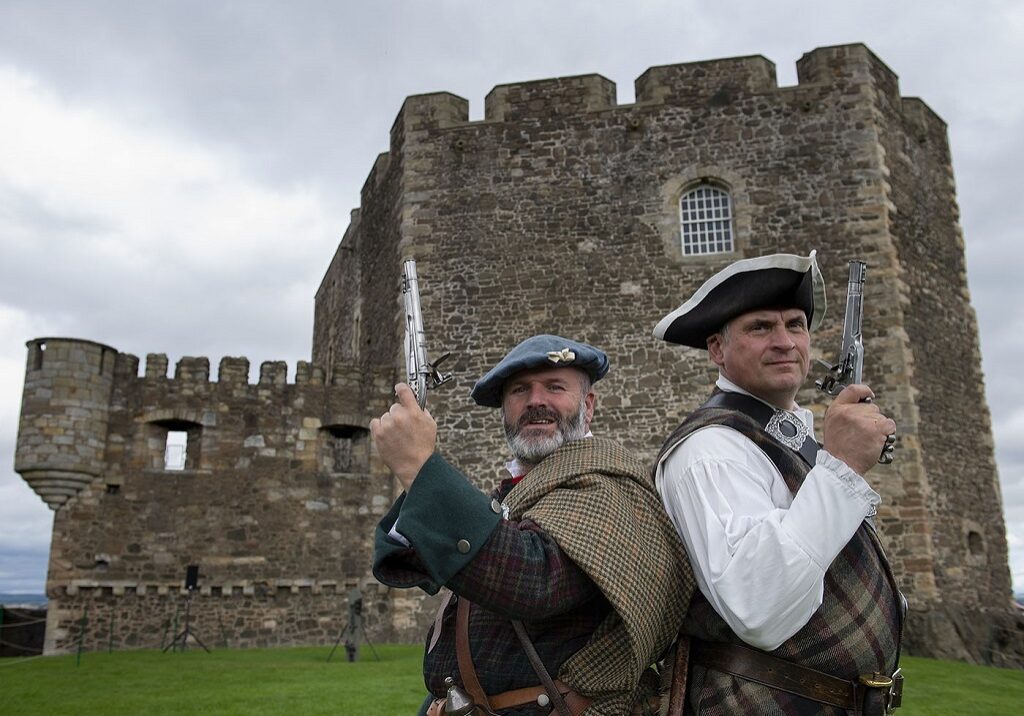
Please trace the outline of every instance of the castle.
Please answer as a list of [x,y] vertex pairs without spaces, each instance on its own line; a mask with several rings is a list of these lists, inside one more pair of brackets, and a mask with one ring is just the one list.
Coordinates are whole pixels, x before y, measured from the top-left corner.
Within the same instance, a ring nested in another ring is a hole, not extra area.
[[[291,383],[284,364],[264,363],[257,385],[248,383],[248,360],[224,357],[213,382],[206,358],[183,358],[168,378],[166,356],[151,353],[140,376],[138,358],[94,342],[64,338],[30,340],[15,469],[56,512],[48,577],[47,652],[67,651],[81,638],[88,649],[159,647],[181,605],[187,565],[201,566],[193,604],[194,626],[210,645],[248,646],[331,643],[345,624],[348,589],[361,589],[368,632],[374,641],[419,641],[432,612],[431,599],[377,585],[369,574],[373,526],[396,496],[396,485],[370,448],[367,423],[385,410],[404,369],[400,272],[403,258],[417,258],[427,339],[432,355],[451,350],[454,383],[431,393],[431,413],[438,419],[440,450],[484,489],[496,482],[506,453],[497,415],[467,399],[472,382],[523,337],[536,332],[561,333],[605,348],[613,369],[600,385],[594,432],[617,438],[649,459],[683,415],[703,400],[714,376],[705,355],[653,340],[653,325],[710,274],[739,257],[817,249],[832,303],[813,356],[831,361],[838,350],[848,259],[868,262],[865,308],[866,379],[900,427],[895,464],[874,469],[868,478],[884,497],[877,521],[908,604],[906,651],[993,664],[1020,665],[1022,621],[1012,613],[1005,532],[949,152],[945,124],[920,99],[900,97],[897,76],[861,44],[816,49],[800,58],[797,86],[777,87],[774,65],[760,55],[650,68],[635,81],[635,104],[617,105],[615,84],[596,74],[497,86],[486,97],[484,119],[469,122],[467,101],[446,92],[407,97],[363,188],[360,203],[316,293],[312,361],[299,364]],[[827,403],[809,382],[798,398],[820,417]],[[170,438],[185,443],[183,465],[169,459]]]

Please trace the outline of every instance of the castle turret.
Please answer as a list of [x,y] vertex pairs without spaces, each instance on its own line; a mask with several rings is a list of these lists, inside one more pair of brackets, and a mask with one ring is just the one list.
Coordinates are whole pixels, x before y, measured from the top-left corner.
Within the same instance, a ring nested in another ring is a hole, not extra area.
[[67,338],[42,338],[29,341],[25,383],[14,468],[40,497],[55,511],[103,471],[116,352],[113,348],[93,341]]

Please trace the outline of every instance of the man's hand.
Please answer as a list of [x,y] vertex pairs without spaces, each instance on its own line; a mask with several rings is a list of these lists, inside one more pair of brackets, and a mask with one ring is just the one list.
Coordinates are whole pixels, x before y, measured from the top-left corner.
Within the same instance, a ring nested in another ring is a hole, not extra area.
[[836,398],[826,412],[824,422],[824,447],[830,454],[844,462],[859,474],[864,475],[877,463],[887,437],[896,431],[896,423],[881,413],[879,407],[871,401],[874,395],[868,386],[861,384],[847,386]]
[[399,383],[395,388],[398,401],[380,418],[371,420],[370,428],[378,453],[401,483],[404,489],[408,490],[422,466],[433,453],[436,439],[437,429],[436,423],[428,411],[421,409],[411,388],[406,383]]

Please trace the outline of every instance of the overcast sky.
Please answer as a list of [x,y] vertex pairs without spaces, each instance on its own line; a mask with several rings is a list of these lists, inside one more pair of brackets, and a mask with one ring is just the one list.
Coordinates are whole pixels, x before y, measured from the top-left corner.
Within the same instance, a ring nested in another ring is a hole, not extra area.
[[1016,590],[1024,590],[1024,384],[1019,365],[1024,349],[1024,244],[1015,237],[1024,223],[1020,173],[1024,164],[1024,94],[1018,74],[1024,52],[1024,3],[1009,0],[818,2],[727,1],[445,1],[289,2],[0,0],[0,592],[43,591],[53,514],[12,469],[28,338],[51,336],[85,337],[137,355],[166,352],[172,364],[183,355],[248,356],[255,367],[263,360],[286,359],[293,377],[295,360],[310,358],[314,295],[377,153],[387,150],[389,129],[406,95],[448,90],[469,100],[471,120],[483,117],[483,98],[495,84],[596,72],[618,83],[618,103],[633,102],[633,80],[651,66],[761,53],[776,64],[779,85],[796,84],[795,61],[814,47],[863,41],[899,76],[902,95],[920,97],[948,123],[967,250],[970,289],[979,320],[989,406],[993,420]]

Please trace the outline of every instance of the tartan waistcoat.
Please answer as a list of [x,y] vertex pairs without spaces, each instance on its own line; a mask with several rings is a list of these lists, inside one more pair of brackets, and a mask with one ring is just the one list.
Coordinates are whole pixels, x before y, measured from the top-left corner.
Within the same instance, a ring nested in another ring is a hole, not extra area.
[[[861,674],[876,671],[892,674],[897,665],[902,627],[902,599],[874,528],[865,521],[825,572],[823,602],[805,626],[770,654],[851,681]],[[738,714],[841,714],[852,713],[695,665],[687,694],[687,713],[711,716]],[[690,415],[666,441],[658,460],[692,433],[706,426],[717,425],[733,428],[754,442],[776,464],[793,495],[797,493],[810,468],[797,454],[768,435],[756,421],[742,413],[722,408],[700,408]],[[692,601],[683,628],[688,635],[708,641],[744,644],[698,590]]]

